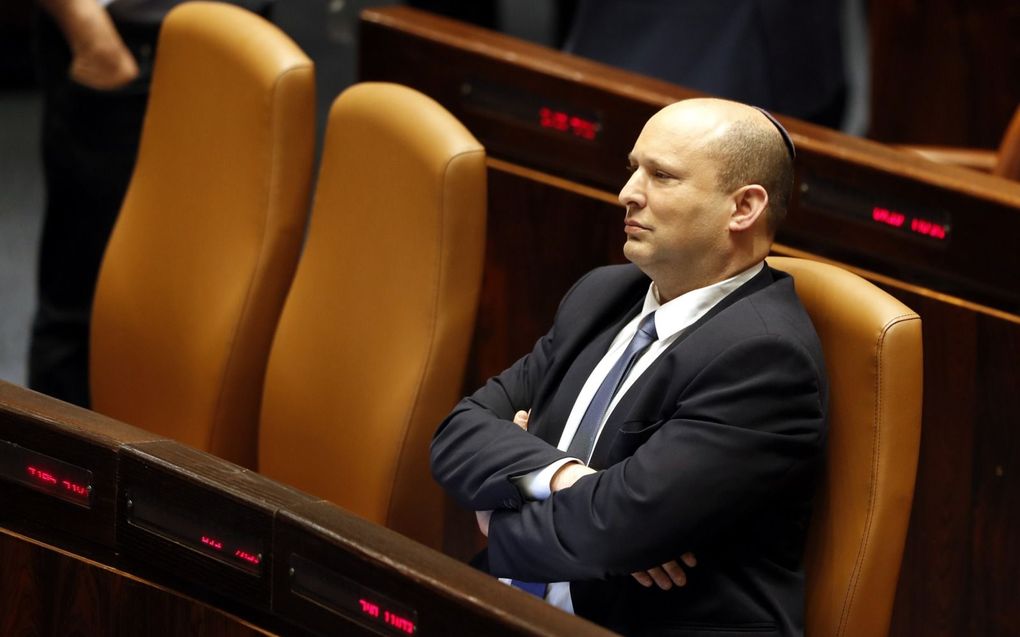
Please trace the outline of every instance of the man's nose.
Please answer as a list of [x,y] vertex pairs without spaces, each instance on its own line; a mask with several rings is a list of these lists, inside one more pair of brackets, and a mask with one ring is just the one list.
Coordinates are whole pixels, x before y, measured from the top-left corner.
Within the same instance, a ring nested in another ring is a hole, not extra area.
[[640,174],[641,172],[639,168],[633,172],[619,194],[619,200],[628,210],[633,206],[638,209],[645,208],[645,199],[643,185],[643,181]]

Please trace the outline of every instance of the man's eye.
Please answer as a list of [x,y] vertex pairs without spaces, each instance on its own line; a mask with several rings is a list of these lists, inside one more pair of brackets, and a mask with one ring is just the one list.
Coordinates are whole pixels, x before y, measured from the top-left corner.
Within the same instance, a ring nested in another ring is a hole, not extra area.
[[672,178],[672,175],[661,170],[656,170],[654,174],[655,177],[661,179],[668,179]]

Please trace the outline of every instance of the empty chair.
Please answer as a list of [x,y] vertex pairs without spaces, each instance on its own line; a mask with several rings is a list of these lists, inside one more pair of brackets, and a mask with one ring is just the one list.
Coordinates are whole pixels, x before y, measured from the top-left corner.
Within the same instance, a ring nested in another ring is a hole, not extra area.
[[977,149],[934,146],[922,146],[910,145],[901,147],[936,162],[984,171],[1008,179],[1020,181],[1020,106],[1018,106],[1009,123],[998,148],[996,151]]
[[833,266],[801,259],[772,257],[769,265],[793,275],[798,293],[820,336],[830,380],[830,405],[827,461],[809,532],[806,559],[807,583],[806,634],[816,637],[869,635],[879,637],[888,632],[912,501],[920,438],[922,385],[921,323],[917,314],[864,279]]
[[94,410],[247,466],[254,466],[260,393],[270,342],[296,262],[306,219],[314,144],[314,75],[312,63],[290,39],[266,20],[240,8],[220,3],[188,2],[170,12],[162,27],[150,97],[135,170],[101,267],[93,309],[90,362],[92,402]]
[[428,446],[435,428],[460,397],[463,371],[473,331],[484,252],[486,179],[484,149],[456,119],[430,98],[400,85],[368,83],[351,87],[336,100],[331,108],[306,245],[275,336],[266,377],[260,429],[259,472],[335,502],[357,514],[437,548],[442,536],[442,495],[429,473]]
[[1005,132],[997,153],[996,160],[992,173],[1010,179],[1020,181],[1020,106],[1018,106]]

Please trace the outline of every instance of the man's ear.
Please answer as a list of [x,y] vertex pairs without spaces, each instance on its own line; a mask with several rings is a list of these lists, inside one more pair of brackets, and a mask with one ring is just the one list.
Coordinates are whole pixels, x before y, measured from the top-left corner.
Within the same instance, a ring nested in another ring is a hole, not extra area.
[[768,203],[768,194],[763,186],[756,184],[751,184],[742,187],[734,193],[733,200],[735,205],[728,226],[731,231],[738,232],[750,229],[765,213]]

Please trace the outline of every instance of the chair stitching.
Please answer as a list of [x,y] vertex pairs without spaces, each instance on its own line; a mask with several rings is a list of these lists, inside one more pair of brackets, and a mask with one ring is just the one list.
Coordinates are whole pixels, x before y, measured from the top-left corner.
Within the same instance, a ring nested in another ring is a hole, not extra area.
[[[441,169],[443,187],[440,194],[439,203],[441,214],[439,238],[439,257],[436,261],[436,277],[430,322],[429,340],[426,350],[426,354],[419,375],[414,398],[405,416],[404,422],[409,424],[418,409],[423,389],[424,381],[432,365],[432,354],[435,344],[437,319],[439,311],[439,297],[441,288],[445,255],[442,250],[446,224],[447,179],[450,167],[459,157],[485,152],[476,148],[456,153],[449,157]],[[400,445],[400,452],[393,468],[392,485],[396,483],[404,459],[409,453],[408,442],[410,427],[405,427]],[[394,501],[394,491],[390,490],[387,506],[387,522],[393,513]]]
[[837,635],[844,635],[849,621],[850,610],[854,601],[861,574],[860,570],[869,546],[871,529],[874,515],[874,505],[877,494],[877,488],[879,457],[881,449],[880,440],[879,416],[883,398],[881,391],[881,386],[883,358],[881,354],[885,339],[892,327],[899,323],[919,318],[916,313],[898,315],[890,319],[882,328],[881,335],[875,348],[875,354],[877,362],[877,371],[875,385],[875,401],[872,426],[873,434],[873,459],[870,486],[869,503],[863,536],[858,552],[852,575],[852,584],[845,600],[840,622],[837,628]]
[[[264,183],[269,185],[264,191],[263,214],[263,230],[256,265],[249,277],[241,314],[241,320],[235,323],[229,351],[222,372],[219,392],[215,410],[214,426],[210,429],[207,448],[215,438],[225,409],[226,379],[232,375],[233,368],[237,365],[238,334],[242,323],[247,323],[246,318],[253,301],[256,274],[262,271],[267,257],[267,238],[270,214],[270,204],[279,188],[279,148],[282,143],[282,126],[278,125],[281,114],[277,104],[282,98],[281,84],[288,76],[312,68],[308,63],[301,63],[283,70],[276,78],[270,91],[272,104],[269,116],[269,127],[273,138]],[[257,420],[261,410],[261,398],[263,388],[260,384],[257,388],[259,404],[254,413]],[[258,447],[256,438],[254,460],[257,467]],[[268,350],[265,359],[268,363]],[[273,333],[277,329],[274,323]]]

